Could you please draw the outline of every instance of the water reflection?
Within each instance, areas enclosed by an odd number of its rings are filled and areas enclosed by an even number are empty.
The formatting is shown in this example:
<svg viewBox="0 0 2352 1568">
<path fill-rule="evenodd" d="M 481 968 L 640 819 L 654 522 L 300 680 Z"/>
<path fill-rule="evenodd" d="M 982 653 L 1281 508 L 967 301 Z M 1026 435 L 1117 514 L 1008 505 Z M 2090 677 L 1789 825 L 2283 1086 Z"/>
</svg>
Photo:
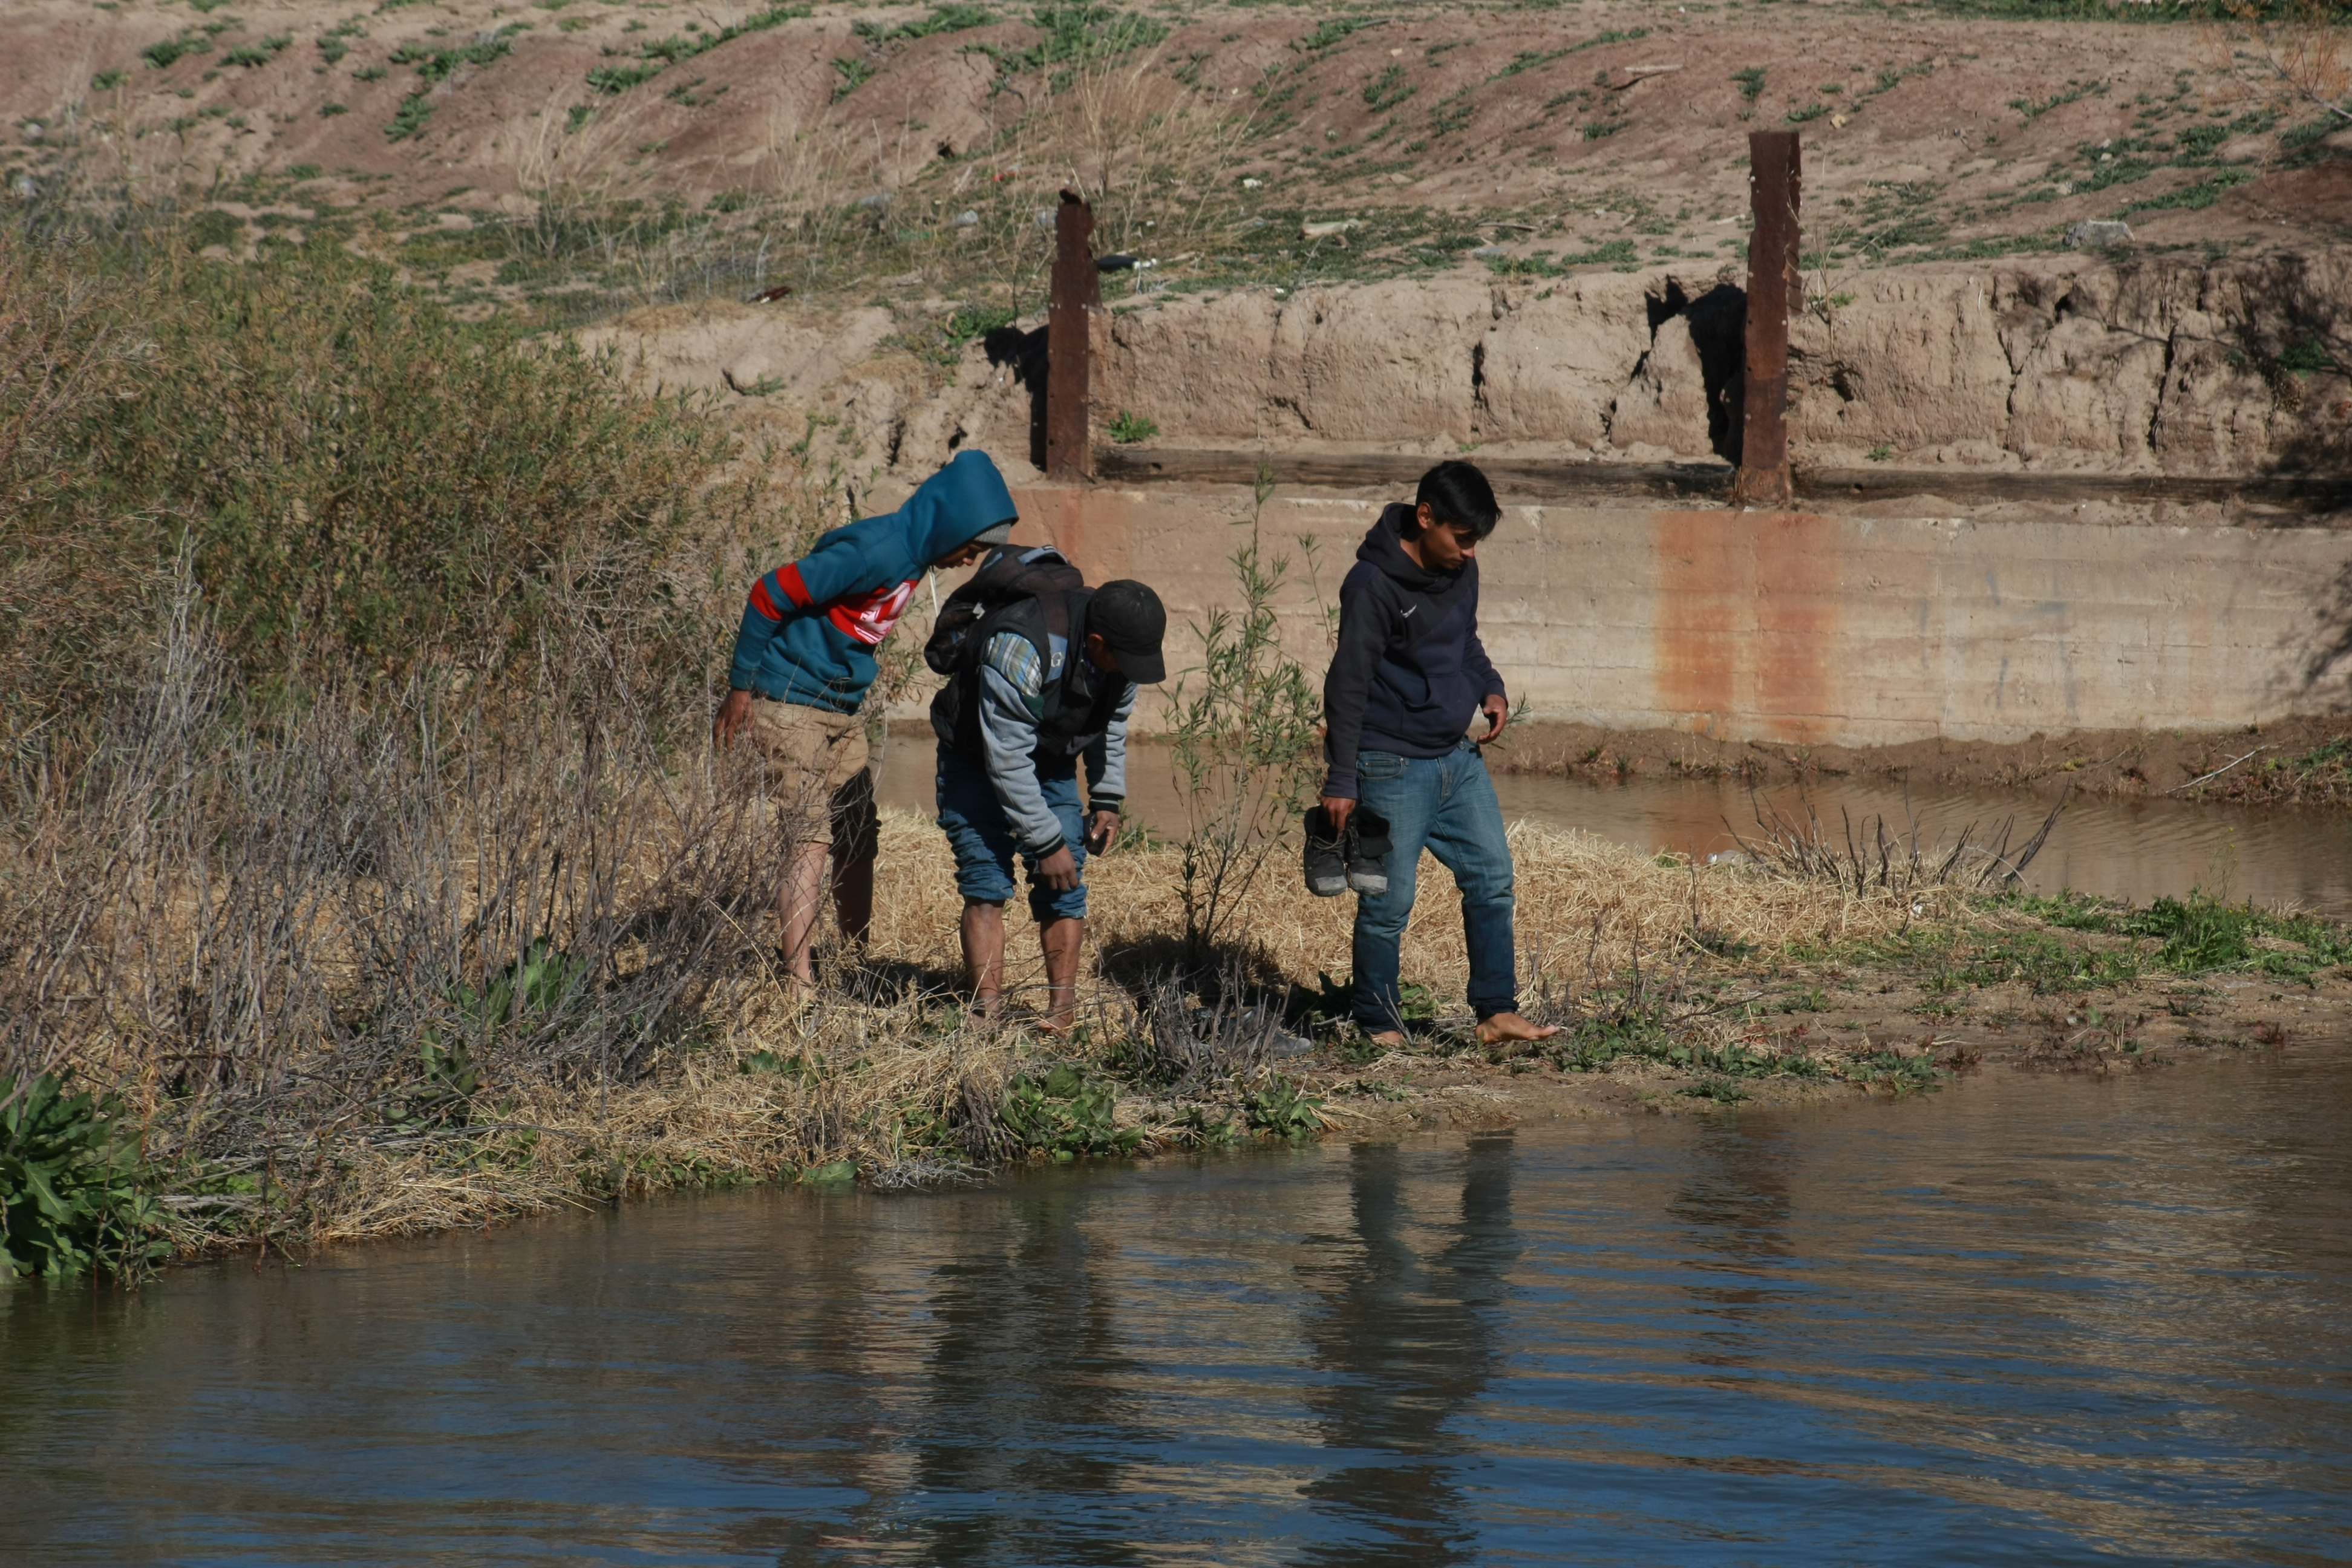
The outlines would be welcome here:
<svg viewBox="0 0 2352 1568">
<path fill-rule="evenodd" d="M 1522 1562 L 2323 1562 L 2352 1553 L 2352 1066 L 2287 1061 L 2094 1083 L 1991 1079 L 1923 1103 L 1524 1129 L 1515 1135 L 1329 1145 L 1222 1160 L 1019 1173 L 983 1188 L 916 1197 L 754 1191 L 327 1256 L 300 1269 L 245 1264 L 178 1273 L 134 1295 L 17 1290 L 0 1303 L 0 1562 L 1435 1564 Z"/>
<path fill-rule="evenodd" d="M 1349 1152 L 1352 1234 L 1314 1242 L 1320 1258 L 1301 1264 L 1298 1275 L 1318 1300 L 1304 1326 L 1315 1366 L 1331 1377 L 1305 1399 L 1318 1419 L 1323 1444 L 1343 1461 L 1303 1490 L 1310 1504 L 1338 1528 L 1306 1550 L 1301 1562 L 1431 1565 L 1473 1561 L 1476 1552 L 1456 1473 L 1467 1443 L 1450 1423 L 1478 1398 L 1499 1365 L 1507 1271 L 1521 1251 L 1511 1216 L 1514 1141 L 1507 1135 L 1472 1139 L 1463 1163 L 1458 1220 L 1444 1247 L 1424 1262 L 1409 1234 L 1412 1222 L 1402 1157 L 1394 1144 L 1361 1144 Z"/>
</svg>

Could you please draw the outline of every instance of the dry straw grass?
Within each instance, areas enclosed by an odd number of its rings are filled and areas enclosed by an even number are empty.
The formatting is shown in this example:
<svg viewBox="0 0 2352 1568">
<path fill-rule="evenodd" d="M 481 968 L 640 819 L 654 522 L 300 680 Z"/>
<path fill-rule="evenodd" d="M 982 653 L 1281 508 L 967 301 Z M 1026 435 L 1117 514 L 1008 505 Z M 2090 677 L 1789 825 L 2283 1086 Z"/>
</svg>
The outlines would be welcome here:
<svg viewBox="0 0 2352 1568">
<path fill-rule="evenodd" d="M 1016 933 L 1007 977 L 1016 1022 L 999 1028 L 968 1017 L 944 988 L 957 966 L 953 867 L 942 837 L 926 819 L 892 813 L 884 821 L 873 942 L 862 974 L 804 1007 L 790 1003 L 772 974 L 756 965 L 713 990 L 700 1048 L 675 1054 L 645 1080 L 583 1089 L 535 1080 L 518 1089 L 501 1120 L 446 1142 L 466 1159 L 398 1137 L 361 1142 L 345 1193 L 320 1215 L 317 1238 L 340 1239 L 444 1227 L 622 1191 L 730 1179 L 770 1180 L 847 1163 L 885 1185 L 936 1180 L 975 1168 L 963 1156 L 910 1142 L 908 1125 L 998 1101 L 1013 1075 L 1076 1058 L 1101 1067 L 1138 1028 L 1147 991 L 1181 948 L 1179 855 L 1173 848 L 1126 849 L 1090 863 L 1090 950 L 1080 1014 L 1094 1026 L 1076 1045 L 1036 1035 L 1017 1022 L 1024 994 L 1041 998 L 1044 974 L 1034 940 Z M 1746 942 L 1761 951 L 1872 938 L 1958 913 L 1957 895 L 1931 889 L 1899 898 L 1790 879 L 1751 867 L 1700 867 L 1654 858 L 1592 837 L 1516 825 L 1511 834 L 1518 871 L 1522 973 L 1575 1008 L 1578 995 L 1621 981 L 1633 967 L 1705 960 L 1694 931 L 1714 945 Z M 1319 972 L 1345 971 L 1352 902 L 1315 900 L 1286 876 L 1263 881 L 1239 921 L 1257 979 L 1316 990 Z M 1458 1009 L 1467 968 L 1449 878 L 1427 860 L 1420 905 L 1404 939 L 1403 971 Z M 1121 1120 L 1159 1139 L 1175 1138 L 1185 1104 L 1145 1092 L 1122 1103 Z M 537 1136 L 541 1153 L 527 1163 L 478 1159 L 474 1151 L 520 1131 Z M 740 1071 L 762 1051 L 786 1064 L 784 1071 Z"/>
</svg>

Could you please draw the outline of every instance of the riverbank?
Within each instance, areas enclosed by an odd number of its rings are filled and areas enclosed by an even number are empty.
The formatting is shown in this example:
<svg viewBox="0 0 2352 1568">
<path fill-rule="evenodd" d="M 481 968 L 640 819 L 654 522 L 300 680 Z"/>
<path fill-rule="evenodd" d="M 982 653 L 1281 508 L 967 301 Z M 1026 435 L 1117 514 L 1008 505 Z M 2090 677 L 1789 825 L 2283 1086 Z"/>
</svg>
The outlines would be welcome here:
<svg viewBox="0 0 2352 1568">
<path fill-rule="evenodd" d="M 1341 1005 L 1324 975 L 1345 968 L 1351 900 L 1314 900 L 1297 886 L 1286 856 L 1268 866 L 1217 953 L 1223 979 L 1183 971 L 1180 851 L 1133 844 L 1089 866 L 1093 913 L 1080 1028 L 1066 1042 L 1036 1032 L 1015 1002 L 1001 1026 L 971 1018 L 957 996 L 953 876 L 940 836 L 920 817 L 893 811 L 884 822 L 876 931 L 863 963 L 831 960 L 821 995 L 797 1006 L 768 973 L 737 973 L 714 983 L 696 1021 L 629 1078 L 556 1074 L 487 1033 L 472 1053 L 446 1037 L 394 1061 L 372 1097 L 255 1169 L 184 1163 L 160 1202 L 177 1256 L 415 1235 L 671 1189 L 773 1183 L 907 1187 L 970 1179 L 1003 1164 L 1216 1147 L 1248 1141 L 1612 1115 L 1719 1115 L 1739 1107 L 1938 1090 L 1982 1071 L 2138 1073 L 2195 1058 L 2338 1044 L 2352 1035 L 2352 933 L 2205 902 L 2133 911 L 2084 900 L 1991 900 L 1906 880 L 1899 856 L 1885 887 L 1801 879 L 1763 864 L 1706 866 L 1524 825 L 1515 827 L 1527 1010 L 1565 1029 L 1542 1049 L 1507 1058 L 1476 1045 L 1461 1003 L 1465 964 L 1447 882 L 1434 868 L 1403 949 L 1416 1036 L 1405 1049 L 1374 1048 L 1330 1016 Z M 148 1126 L 184 1114 L 158 1078 L 124 1060 L 82 1062 L 83 1081 L 111 1084 Z M 1019 929 L 1011 958 L 1015 986 L 1038 983 L 1034 937 Z"/>
<path fill-rule="evenodd" d="M 1522 723 L 1488 758 L 1497 772 L 1610 780 L 1632 778 L 1730 778 L 1763 786 L 1844 778 L 1889 781 L 1938 787 L 2023 789 L 2054 799 L 2067 791 L 2121 799 L 2168 798 L 2249 805 L 2352 805 L 2352 722 L 2339 716 L 2293 717 L 2222 731 L 2074 730 L 2007 743 L 1938 738 L 1893 745 L 1858 747 L 1721 740 L 1672 729 L 1627 730 L 1546 721 Z"/>
</svg>

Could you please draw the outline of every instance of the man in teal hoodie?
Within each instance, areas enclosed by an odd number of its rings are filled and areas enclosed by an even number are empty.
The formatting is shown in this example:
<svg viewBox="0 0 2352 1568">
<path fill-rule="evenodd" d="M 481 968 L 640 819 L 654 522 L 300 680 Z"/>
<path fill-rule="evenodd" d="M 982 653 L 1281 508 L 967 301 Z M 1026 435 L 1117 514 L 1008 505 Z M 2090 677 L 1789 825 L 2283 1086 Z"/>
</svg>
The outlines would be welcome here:
<svg viewBox="0 0 2352 1568">
<path fill-rule="evenodd" d="M 787 860 L 778 901 L 782 952 L 792 981 L 803 989 L 813 984 L 812 942 L 830 856 L 836 910 L 845 937 L 862 945 L 870 924 L 877 825 L 865 730 L 859 710 L 877 671 L 875 649 L 892 629 L 929 570 L 963 566 L 1007 538 L 1018 512 L 1000 472 L 985 453 L 967 449 L 923 483 L 898 511 L 849 523 L 822 535 L 806 556 L 762 575 L 751 592 L 733 653 L 728 693 L 714 720 L 714 741 L 726 747 L 747 725 L 764 763 L 763 786 L 785 832 Z"/>
</svg>

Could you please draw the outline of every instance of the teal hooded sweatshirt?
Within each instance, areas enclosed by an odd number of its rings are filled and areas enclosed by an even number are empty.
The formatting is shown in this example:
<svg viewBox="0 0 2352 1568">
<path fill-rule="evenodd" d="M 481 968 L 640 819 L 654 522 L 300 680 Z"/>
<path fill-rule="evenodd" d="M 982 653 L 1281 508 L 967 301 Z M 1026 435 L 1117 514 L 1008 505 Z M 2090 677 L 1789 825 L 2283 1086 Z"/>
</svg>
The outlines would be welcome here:
<svg viewBox="0 0 2352 1568">
<path fill-rule="evenodd" d="M 851 522 L 823 534 L 806 556 L 762 575 L 751 591 L 730 664 L 730 686 L 779 700 L 841 712 L 856 712 L 877 672 L 873 650 L 893 628 L 930 564 L 1018 514 L 1008 488 L 992 459 L 976 449 L 963 451 L 923 483 L 899 510 Z"/>
</svg>

